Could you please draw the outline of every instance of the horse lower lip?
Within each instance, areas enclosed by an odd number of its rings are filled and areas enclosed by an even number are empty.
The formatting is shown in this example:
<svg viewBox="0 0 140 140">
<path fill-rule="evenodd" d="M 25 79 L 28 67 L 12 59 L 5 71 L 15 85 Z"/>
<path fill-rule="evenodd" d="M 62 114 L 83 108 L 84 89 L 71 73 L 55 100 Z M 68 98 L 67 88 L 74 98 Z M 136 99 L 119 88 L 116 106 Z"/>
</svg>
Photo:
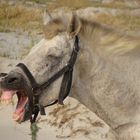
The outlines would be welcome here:
<svg viewBox="0 0 140 140">
<path fill-rule="evenodd" d="M 23 119 L 24 114 L 24 110 L 20 112 L 20 114 L 15 113 L 17 112 L 13 113 L 13 120 L 19 122 L 21 122 Z"/>
</svg>

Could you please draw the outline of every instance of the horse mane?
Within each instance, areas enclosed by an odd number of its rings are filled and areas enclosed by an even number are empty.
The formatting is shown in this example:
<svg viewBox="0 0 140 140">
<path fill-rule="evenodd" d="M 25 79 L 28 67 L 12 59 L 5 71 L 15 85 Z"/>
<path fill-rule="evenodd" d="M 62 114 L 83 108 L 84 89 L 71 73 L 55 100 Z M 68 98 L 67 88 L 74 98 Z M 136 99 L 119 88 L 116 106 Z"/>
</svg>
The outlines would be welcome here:
<svg viewBox="0 0 140 140">
<path fill-rule="evenodd" d="M 140 43 L 139 38 L 136 37 L 131 35 L 126 34 L 120 31 L 114 29 L 108 26 L 101 24 L 98 23 L 94 21 L 90 21 L 82 18 L 80 18 L 82 24 L 82 28 L 81 29 L 80 34 L 84 40 L 87 40 L 85 41 L 89 43 L 87 44 L 92 44 L 90 45 L 93 49 L 97 49 L 96 48 L 99 50 L 104 51 L 110 54 L 116 54 L 120 55 L 124 54 L 133 50 L 136 51 L 139 49 L 140 51 Z"/>
</svg>

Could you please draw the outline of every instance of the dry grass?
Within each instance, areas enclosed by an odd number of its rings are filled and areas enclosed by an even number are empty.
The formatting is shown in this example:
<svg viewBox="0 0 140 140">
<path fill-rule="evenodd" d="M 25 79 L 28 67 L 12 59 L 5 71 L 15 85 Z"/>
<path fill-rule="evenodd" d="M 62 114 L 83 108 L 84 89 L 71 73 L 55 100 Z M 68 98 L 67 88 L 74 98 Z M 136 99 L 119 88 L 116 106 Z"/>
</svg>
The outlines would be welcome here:
<svg viewBox="0 0 140 140">
<path fill-rule="evenodd" d="M 78 115 L 81 113 L 79 112 L 74 112 L 76 113 L 71 112 L 74 111 L 79 108 L 80 104 L 78 104 L 75 106 L 71 108 L 70 109 L 70 105 L 68 104 L 64 106 L 59 106 L 55 108 L 52 112 L 49 113 L 49 116 L 53 116 L 51 117 L 55 119 L 54 120 L 50 120 L 48 123 L 52 126 L 58 126 L 56 127 L 61 128 L 62 126 L 70 121 Z"/>
<path fill-rule="evenodd" d="M 102 3 L 101 1 L 97 1 L 83 0 L 74 0 L 76 1 L 68 0 L 58 0 L 51 2 L 51 0 L 32 0 L 33 2 L 42 3 L 48 3 L 48 1 L 52 3 L 49 3 L 48 7 L 51 9 L 57 8 L 60 7 L 67 7 L 75 9 L 79 8 L 90 7 L 92 6 L 97 7 L 115 8 L 124 9 L 132 9 L 132 7 L 124 2 L 123 0 L 116 0 L 112 2 L 108 3 Z M 138 2 L 136 3 L 140 4 L 139 1 L 139 0 L 137 0 Z"/>
<path fill-rule="evenodd" d="M 34 8 L 29 8 L 21 5 L 11 6 L 4 4 L 0 4 L 0 31 L 4 31 L 4 32 L 13 30 L 17 29 L 15 30 L 29 31 L 36 30 L 40 30 L 41 26 L 41 10 Z"/>
<path fill-rule="evenodd" d="M 104 127 L 104 124 L 99 121 L 92 122 L 94 121 L 89 117 L 87 117 L 88 122 L 90 123 L 92 127 Z"/>
<path fill-rule="evenodd" d="M 79 127 L 79 128 L 72 130 L 70 134 L 65 136 L 66 135 L 58 135 L 55 137 L 59 138 L 64 139 L 75 136 L 78 134 L 80 134 L 85 135 L 85 136 L 90 134 L 90 131 L 87 130 L 87 128 Z"/>
<path fill-rule="evenodd" d="M 0 31 L 2 32 L 6 32 L 18 30 L 31 32 L 36 31 L 41 32 L 42 30 L 42 8 L 28 7 L 24 5 L 20 5 L 10 6 L 8 4 L 4 4 L 0 3 Z M 125 15 L 126 14 L 121 14 L 116 16 L 106 15 L 108 14 L 99 13 L 94 20 L 103 23 L 113 26 L 117 28 L 121 28 L 129 31 L 130 30 L 139 30 L 140 28 L 140 17 Z M 126 8 L 126 6 L 122 1 L 118 1 L 114 3 L 102 4 L 98 2 L 92 2 L 85 0 L 75 0 L 74 2 L 70 0 L 57 0 L 56 2 L 52 2 L 47 5 L 48 10 L 51 11 L 56 8 L 66 6 L 73 9 L 86 7 L 91 6 L 99 7 L 103 7 L 118 8 L 116 7 L 122 8 Z M 42 0 L 42 2 L 46 2 L 48 0 Z"/>
<path fill-rule="evenodd" d="M 52 9 L 60 7 L 68 7 L 74 9 L 86 7 L 93 6 L 93 3 L 87 0 L 73 0 L 75 1 L 69 0 L 56 0 L 56 2 L 50 3 L 48 7 L 50 9 Z"/>
</svg>

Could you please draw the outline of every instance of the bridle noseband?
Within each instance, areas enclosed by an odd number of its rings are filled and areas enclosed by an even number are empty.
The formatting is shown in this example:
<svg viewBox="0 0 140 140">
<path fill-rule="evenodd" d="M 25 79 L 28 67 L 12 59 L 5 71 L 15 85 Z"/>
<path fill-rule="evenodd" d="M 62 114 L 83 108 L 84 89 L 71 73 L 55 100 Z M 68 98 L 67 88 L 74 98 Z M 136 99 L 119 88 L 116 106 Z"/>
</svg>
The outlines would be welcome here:
<svg viewBox="0 0 140 140">
<path fill-rule="evenodd" d="M 45 115 L 45 110 L 43 105 L 42 107 L 39 103 L 39 97 L 42 91 L 47 88 L 56 80 L 63 75 L 64 75 L 62 81 L 59 94 L 58 99 L 52 103 L 46 106 L 45 107 L 53 105 L 57 103 L 63 105 L 63 102 L 65 98 L 69 95 L 72 83 L 73 68 L 77 58 L 78 53 L 80 48 L 79 47 L 79 40 L 78 36 L 75 36 L 75 38 L 74 47 L 70 58 L 66 66 L 65 66 L 59 71 L 55 74 L 49 79 L 42 84 L 38 84 L 35 79 L 31 72 L 30 71 L 25 64 L 21 63 L 18 64 L 17 67 L 21 68 L 24 73 L 27 77 L 31 84 L 31 88 L 29 93 L 28 91 L 28 94 L 31 94 L 26 96 L 30 96 L 31 102 L 33 102 L 32 110 L 32 114 L 30 119 L 31 123 L 35 122 L 39 112 L 40 112 L 41 115 Z"/>
</svg>

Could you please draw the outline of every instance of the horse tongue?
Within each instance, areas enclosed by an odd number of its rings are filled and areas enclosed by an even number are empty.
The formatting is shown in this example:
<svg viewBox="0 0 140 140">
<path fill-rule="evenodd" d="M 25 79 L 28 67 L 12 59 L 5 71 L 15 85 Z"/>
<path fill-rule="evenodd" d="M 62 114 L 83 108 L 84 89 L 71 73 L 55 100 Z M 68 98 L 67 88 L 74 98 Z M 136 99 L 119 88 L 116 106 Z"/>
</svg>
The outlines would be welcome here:
<svg viewBox="0 0 140 140">
<path fill-rule="evenodd" d="M 25 109 L 24 108 L 28 100 L 28 97 L 21 96 L 21 98 L 20 98 L 15 111 L 13 114 L 13 119 L 16 121 L 21 121 L 23 118 Z"/>
<path fill-rule="evenodd" d="M 2 93 L 1 98 L 1 102 L 5 104 L 7 104 L 11 103 L 13 97 L 15 93 L 15 91 L 11 90 L 3 90 Z"/>
</svg>

